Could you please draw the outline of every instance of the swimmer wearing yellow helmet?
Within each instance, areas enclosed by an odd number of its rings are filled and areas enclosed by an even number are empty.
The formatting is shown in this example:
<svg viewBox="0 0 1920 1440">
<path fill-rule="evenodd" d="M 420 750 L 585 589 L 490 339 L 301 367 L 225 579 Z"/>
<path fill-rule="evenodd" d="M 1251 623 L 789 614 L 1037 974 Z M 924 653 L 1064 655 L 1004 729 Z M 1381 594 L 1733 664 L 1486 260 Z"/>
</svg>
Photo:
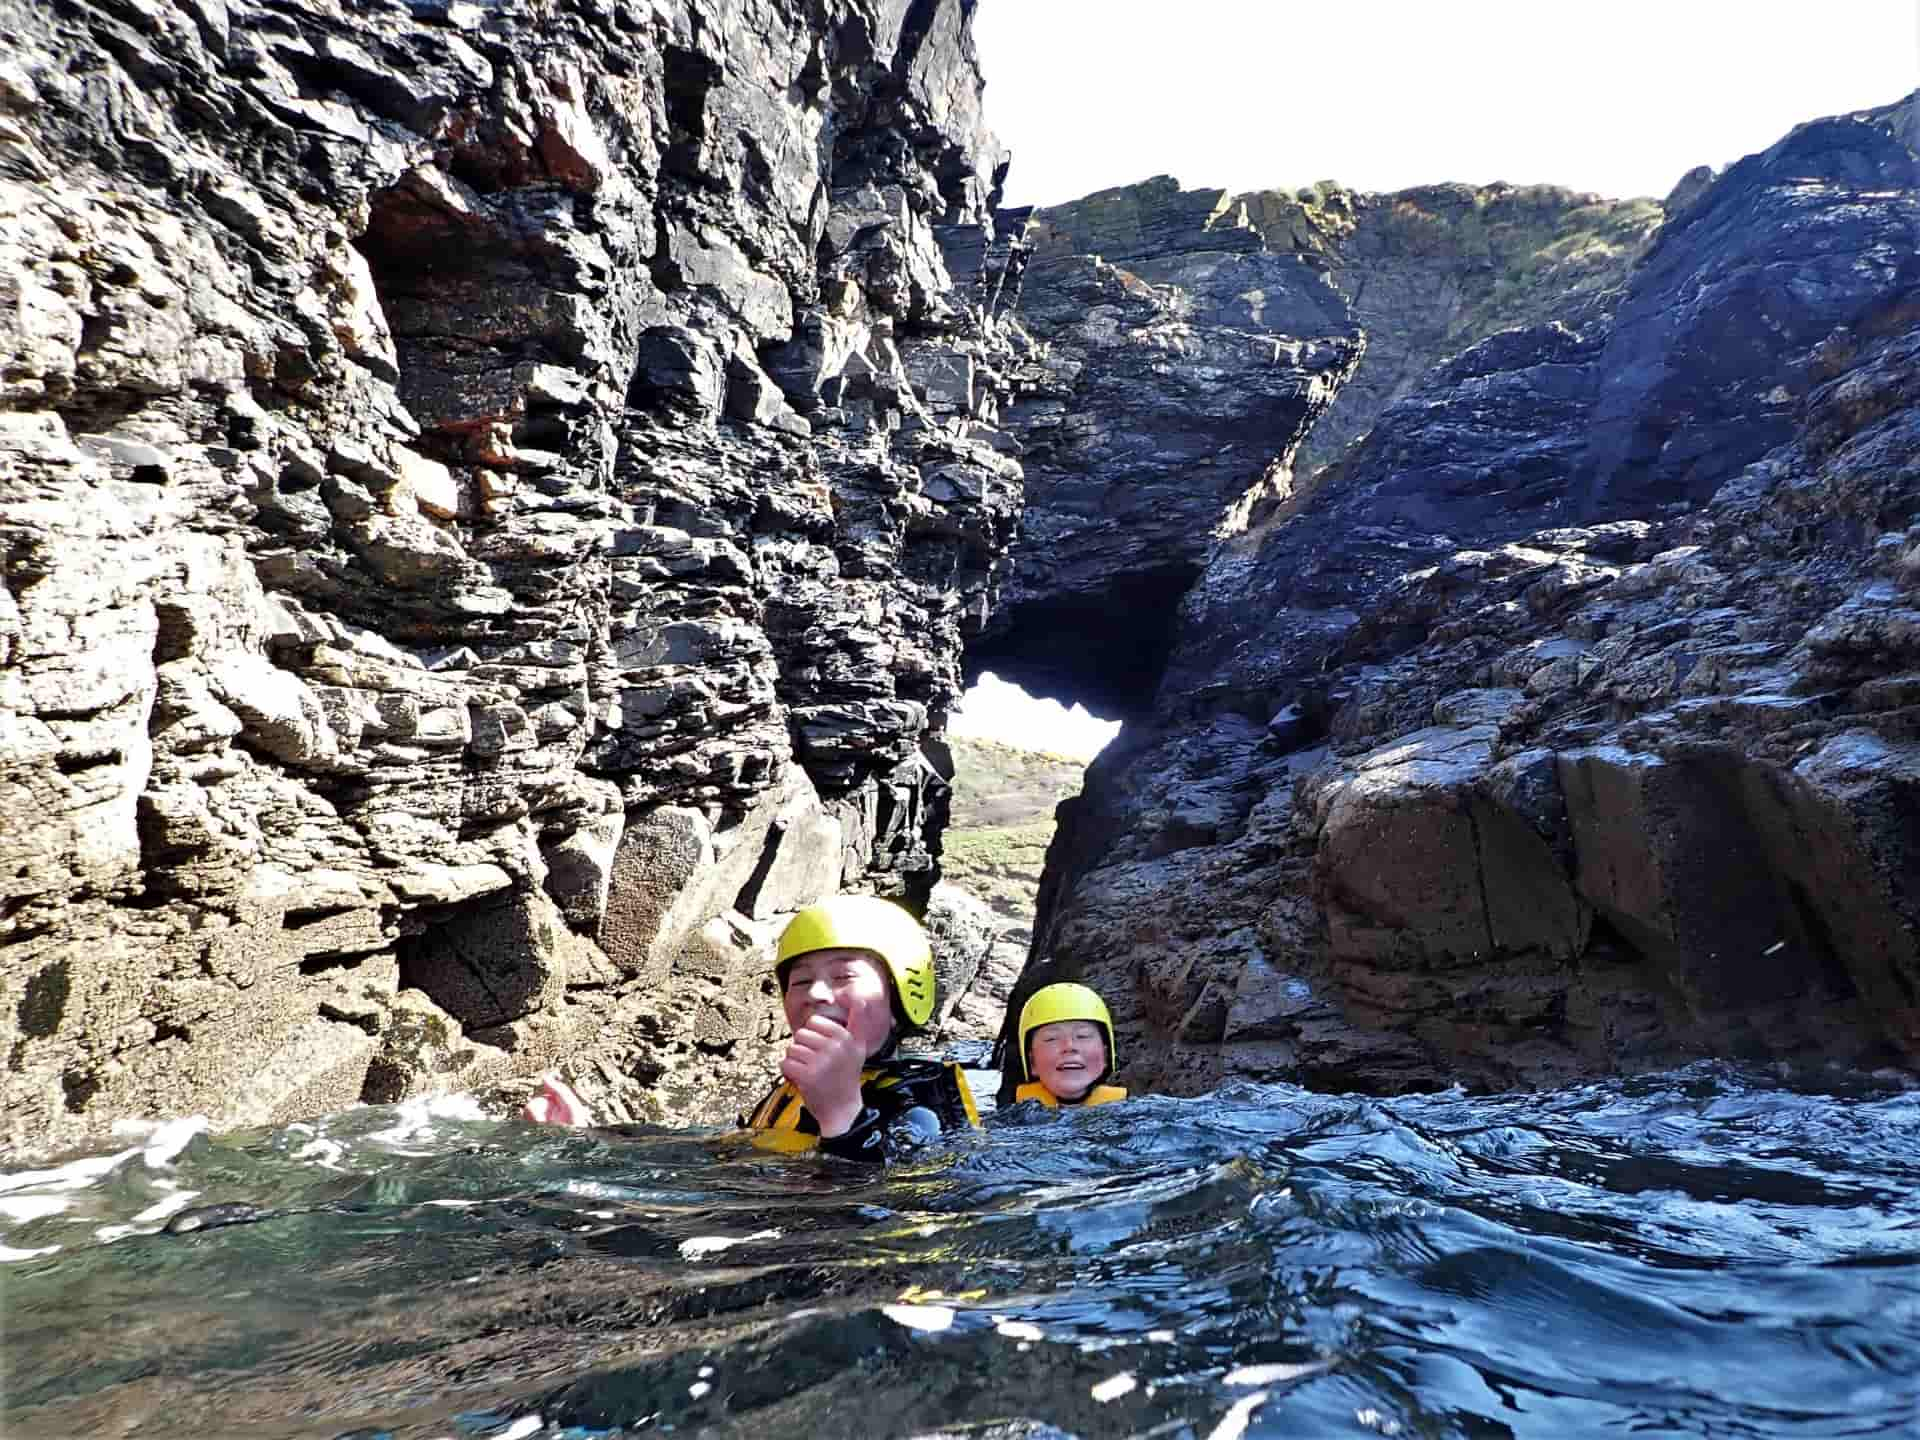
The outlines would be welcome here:
<svg viewBox="0 0 1920 1440">
<path fill-rule="evenodd" d="M 1127 1098 L 1126 1088 L 1105 1083 L 1117 1059 L 1110 1011 L 1097 993 L 1085 985 L 1061 981 L 1036 990 L 1022 1007 L 1017 1030 L 1024 1082 L 1015 1091 L 1014 1100 L 1036 1100 L 1047 1107 L 1100 1105 Z"/>
<path fill-rule="evenodd" d="M 762 1148 L 818 1149 L 846 1158 L 884 1160 L 902 1144 L 979 1124 L 975 1103 L 958 1064 L 891 1057 L 898 1037 L 919 1031 L 933 1014 L 936 983 L 929 941 L 919 922 L 898 905 L 874 897 L 838 896 L 801 910 L 783 932 L 774 961 L 792 1039 L 781 1067 L 782 1078 L 746 1121 Z"/>
<path fill-rule="evenodd" d="M 936 981 L 929 942 L 919 922 L 900 906 L 872 896 L 836 896 L 800 910 L 783 931 L 773 960 L 792 1037 L 781 1066 L 781 1079 L 742 1123 L 754 1132 L 755 1145 L 775 1150 L 820 1150 L 847 1158 L 885 1160 L 904 1145 L 979 1123 L 975 1104 L 959 1066 L 937 1061 L 894 1058 L 896 1039 L 922 1029 L 934 1010 Z M 591 1124 L 586 1108 L 559 1080 L 549 1078 L 523 1111 L 528 1119 L 572 1125 Z"/>
</svg>

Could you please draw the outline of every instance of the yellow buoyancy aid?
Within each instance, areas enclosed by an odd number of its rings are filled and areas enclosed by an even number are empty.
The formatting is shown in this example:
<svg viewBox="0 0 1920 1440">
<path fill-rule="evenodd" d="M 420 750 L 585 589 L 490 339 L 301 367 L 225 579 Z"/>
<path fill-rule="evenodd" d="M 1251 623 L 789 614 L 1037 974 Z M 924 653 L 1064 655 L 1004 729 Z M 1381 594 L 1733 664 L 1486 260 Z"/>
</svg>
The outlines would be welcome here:
<svg viewBox="0 0 1920 1440">
<path fill-rule="evenodd" d="M 1124 1100 L 1128 1095 L 1127 1088 L 1111 1085 L 1096 1085 L 1090 1089 L 1082 1099 L 1076 1102 L 1066 1102 L 1070 1106 L 1093 1106 Z M 1061 1108 L 1062 1102 L 1039 1081 L 1032 1081 L 1019 1086 L 1015 1094 L 1015 1101 L 1037 1100 L 1048 1108 Z"/>
<path fill-rule="evenodd" d="M 963 1115 L 966 1125 L 979 1127 L 978 1111 L 960 1066 L 897 1061 L 864 1069 L 861 1076 L 861 1102 L 889 1116 L 924 1103 L 949 1124 Z M 781 1080 L 746 1120 L 756 1148 L 786 1152 L 810 1151 L 820 1144 L 817 1123 L 805 1107 L 800 1091 L 789 1081 Z"/>
</svg>

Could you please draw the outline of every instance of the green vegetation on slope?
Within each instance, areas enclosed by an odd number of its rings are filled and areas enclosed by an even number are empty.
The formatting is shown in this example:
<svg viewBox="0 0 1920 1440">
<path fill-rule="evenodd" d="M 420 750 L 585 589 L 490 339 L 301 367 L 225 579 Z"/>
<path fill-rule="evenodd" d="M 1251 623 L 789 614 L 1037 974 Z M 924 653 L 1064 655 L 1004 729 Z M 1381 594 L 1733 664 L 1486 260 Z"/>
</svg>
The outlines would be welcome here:
<svg viewBox="0 0 1920 1440">
<path fill-rule="evenodd" d="M 1436 364 L 1499 331 L 1565 317 L 1623 283 L 1664 222 L 1665 208 L 1653 198 L 1614 200 L 1548 185 L 1427 185 L 1389 194 L 1366 194 L 1324 181 L 1295 191 L 1261 191 L 1235 197 L 1230 213 L 1259 232 L 1270 249 L 1308 256 L 1351 301 L 1370 342 L 1359 369 L 1297 453 L 1296 472 L 1307 478 L 1340 455 L 1388 405 L 1413 389 Z"/>
<path fill-rule="evenodd" d="M 1067 756 L 968 737 L 949 737 L 956 771 L 951 812 L 953 829 L 972 829 L 1021 825 L 1042 820 L 1051 825 L 1053 810 L 1058 801 L 1081 792 L 1087 762 Z"/>
<path fill-rule="evenodd" d="M 1058 802 L 1081 791 L 1086 763 L 1075 758 L 964 737 L 949 737 L 956 770 L 950 823 L 944 839 L 942 866 L 945 878 L 984 899 L 1001 917 L 1026 927 L 1031 924 L 1040 875 L 1054 828 L 1053 809 Z"/>
<path fill-rule="evenodd" d="M 1038 884 L 1055 825 L 1050 818 L 1045 823 L 964 831 L 948 830 L 942 862 L 945 878 L 986 902 L 1001 919 L 1029 928 L 1034 916 Z"/>
</svg>

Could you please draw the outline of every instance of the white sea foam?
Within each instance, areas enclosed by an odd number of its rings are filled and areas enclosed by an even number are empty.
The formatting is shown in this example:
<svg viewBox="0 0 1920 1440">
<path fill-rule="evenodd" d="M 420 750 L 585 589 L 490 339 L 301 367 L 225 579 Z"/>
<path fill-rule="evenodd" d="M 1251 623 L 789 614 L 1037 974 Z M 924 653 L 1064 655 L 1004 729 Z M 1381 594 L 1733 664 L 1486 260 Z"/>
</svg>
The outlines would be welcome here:
<svg viewBox="0 0 1920 1440">
<path fill-rule="evenodd" d="M 475 1097 L 468 1092 L 417 1098 L 398 1105 L 393 1125 L 364 1137 L 369 1141 L 395 1147 L 411 1141 L 433 1139 L 433 1120 L 480 1121 L 488 1118 Z M 433 1152 L 422 1150 L 402 1150 L 398 1153 L 410 1155 L 426 1155 Z"/>
<path fill-rule="evenodd" d="M 207 1116 L 195 1115 L 166 1122 L 153 1132 L 142 1152 L 143 1160 L 148 1169 L 169 1167 L 196 1135 L 206 1133 L 210 1128 Z"/>
<path fill-rule="evenodd" d="M 1236 1401 L 1208 1435 L 1207 1440 L 1239 1440 L 1248 1428 L 1253 1412 L 1270 1397 L 1267 1391 L 1255 1391 Z"/>
<path fill-rule="evenodd" d="M 678 1248 L 682 1259 L 695 1260 L 719 1253 L 738 1245 L 758 1240 L 780 1238 L 783 1232 L 778 1228 L 759 1231 L 745 1236 L 698 1236 L 682 1241 Z"/>
<path fill-rule="evenodd" d="M 1271 1364 L 1242 1367 L 1229 1372 L 1224 1378 L 1224 1383 L 1237 1386 L 1277 1384 L 1323 1372 L 1332 1367 L 1330 1361 L 1320 1361 L 1300 1364 Z"/>
<path fill-rule="evenodd" d="M 79 1189 L 92 1183 L 143 1152 L 136 1148 L 110 1155 L 87 1158 L 49 1169 L 16 1172 L 9 1175 L 0 1175 L 0 1194 L 33 1189 Z"/>
<path fill-rule="evenodd" d="M 1098 1403 L 1109 1403 L 1130 1393 L 1137 1388 L 1138 1382 L 1133 1372 L 1121 1372 L 1091 1386 L 1089 1394 Z"/>
<path fill-rule="evenodd" d="M 133 1234 L 154 1234 L 160 1230 L 162 1222 L 186 1207 L 201 1192 L 193 1190 L 184 1190 L 166 1197 L 133 1217 L 131 1222 L 98 1227 L 94 1232 L 97 1239 L 104 1243 L 112 1243 Z"/>
<path fill-rule="evenodd" d="M 955 1319 L 955 1311 L 949 1307 L 933 1305 L 887 1304 L 879 1307 L 882 1313 L 904 1327 L 923 1332 L 942 1332 L 952 1327 Z"/>
<path fill-rule="evenodd" d="M 22 1223 L 62 1212 L 68 1208 L 69 1200 L 62 1195 L 26 1195 L 11 1197 L 0 1197 L 0 1216 Z"/>
<path fill-rule="evenodd" d="M 165 1220 L 184 1208 L 201 1193 L 196 1190 L 184 1190 L 170 1195 L 133 1217 L 133 1223 L 145 1224 Z"/>
<path fill-rule="evenodd" d="M 345 1146 L 322 1135 L 310 1141 L 292 1154 L 291 1159 L 310 1161 L 319 1168 L 338 1170 L 345 1169 L 339 1162 L 344 1159 L 346 1153 Z"/>
</svg>

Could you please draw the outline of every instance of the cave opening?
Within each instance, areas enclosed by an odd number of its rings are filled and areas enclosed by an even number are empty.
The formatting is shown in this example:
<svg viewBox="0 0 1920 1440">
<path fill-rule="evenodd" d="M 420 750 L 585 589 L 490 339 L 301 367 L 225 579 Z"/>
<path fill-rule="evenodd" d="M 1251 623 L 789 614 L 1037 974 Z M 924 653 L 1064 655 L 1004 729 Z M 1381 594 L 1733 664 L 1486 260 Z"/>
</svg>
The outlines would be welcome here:
<svg viewBox="0 0 1920 1440">
<path fill-rule="evenodd" d="M 940 876 L 989 910 L 993 942 L 955 1012 L 958 1038 L 974 1038 L 967 1024 L 980 1023 L 979 1039 L 995 1038 L 1035 948 L 1036 937 L 1086 813 L 1088 770 L 1129 725 L 1144 725 L 1151 714 L 1175 644 L 1182 603 L 1199 575 L 1197 564 L 1169 561 L 1155 567 L 1106 576 L 1098 589 L 1049 589 L 1047 575 L 1017 576 L 985 634 L 970 640 L 964 662 L 968 689 L 950 717 L 945 738 L 953 773 L 948 823 L 940 839 Z"/>
<path fill-rule="evenodd" d="M 1149 712 L 1173 649 L 1181 602 L 1200 575 L 1197 564 L 1174 562 L 1158 568 L 1115 576 L 1098 592 L 1074 591 L 1017 596 L 993 621 L 988 633 L 969 643 L 965 668 L 970 685 L 988 671 L 1029 694 L 1083 707 L 1090 713 L 1124 722 Z"/>
<path fill-rule="evenodd" d="M 949 738 L 977 739 L 1027 751 L 1039 751 L 1084 764 L 1092 761 L 1121 730 L 1122 721 L 1091 712 L 1083 703 L 1035 695 L 990 670 L 976 675 L 949 721 Z"/>
</svg>

